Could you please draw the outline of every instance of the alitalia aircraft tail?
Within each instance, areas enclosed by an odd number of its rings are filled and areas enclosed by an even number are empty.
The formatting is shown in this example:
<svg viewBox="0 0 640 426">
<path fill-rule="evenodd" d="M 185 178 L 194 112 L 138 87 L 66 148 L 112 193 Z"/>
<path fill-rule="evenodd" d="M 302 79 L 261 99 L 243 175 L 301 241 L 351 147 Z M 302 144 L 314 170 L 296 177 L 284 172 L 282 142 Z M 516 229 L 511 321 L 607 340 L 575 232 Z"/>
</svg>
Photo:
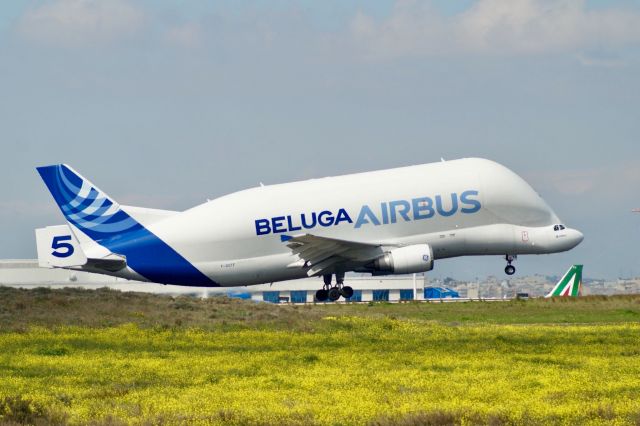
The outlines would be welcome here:
<svg viewBox="0 0 640 426">
<path fill-rule="evenodd" d="M 559 281 L 551 291 L 550 293 L 545 296 L 546 298 L 559 296 L 576 297 L 581 296 L 582 278 L 582 273 L 583 265 L 573 265 Z"/>
</svg>

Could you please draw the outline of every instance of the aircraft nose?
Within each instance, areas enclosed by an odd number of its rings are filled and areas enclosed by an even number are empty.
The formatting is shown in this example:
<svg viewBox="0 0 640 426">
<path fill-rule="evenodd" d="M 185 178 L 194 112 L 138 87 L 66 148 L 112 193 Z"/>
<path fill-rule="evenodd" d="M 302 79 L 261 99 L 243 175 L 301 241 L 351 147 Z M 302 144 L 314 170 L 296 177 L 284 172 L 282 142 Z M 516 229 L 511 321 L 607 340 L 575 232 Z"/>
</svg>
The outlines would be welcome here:
<svg viewBox="0 0 640 426">
<path fill-rule="evenodd" d="M 574 247 L 581 243 L 583 241 L 584 237 L 584 235 L 579 231 L 575 229 L 572 229 L 572 239 L 574 242 Z"/>
</svg>

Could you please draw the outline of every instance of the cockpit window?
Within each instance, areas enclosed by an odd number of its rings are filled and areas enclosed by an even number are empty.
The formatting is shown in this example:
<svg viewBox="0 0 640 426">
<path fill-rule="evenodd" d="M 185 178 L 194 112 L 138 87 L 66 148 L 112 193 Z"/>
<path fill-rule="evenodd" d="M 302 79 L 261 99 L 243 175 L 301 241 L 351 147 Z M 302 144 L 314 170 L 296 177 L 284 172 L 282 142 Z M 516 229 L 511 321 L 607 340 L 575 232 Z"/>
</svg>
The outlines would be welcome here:
<svg viewBox="0 0 640 426">
<path fill-rule="evenodd" d="M 556 225 L 554 225 L 554 231 L 560 231 L 566 229 L 564 225 L 560 224 Z"/>
</svg>

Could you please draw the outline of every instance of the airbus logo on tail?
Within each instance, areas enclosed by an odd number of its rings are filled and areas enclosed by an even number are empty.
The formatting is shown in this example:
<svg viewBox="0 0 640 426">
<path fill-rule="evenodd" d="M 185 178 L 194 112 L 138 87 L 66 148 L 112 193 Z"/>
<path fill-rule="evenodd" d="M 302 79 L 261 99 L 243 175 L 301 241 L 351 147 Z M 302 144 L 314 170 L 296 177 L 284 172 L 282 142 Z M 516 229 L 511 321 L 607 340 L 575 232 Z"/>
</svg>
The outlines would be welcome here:
<svg viewBox="0 0 640 426">
<path fill-rule="evenodd" d="M 356 229 L 366 225 L 372 225 L 377 226 L 391 224 L 401 221 L 405 222 L 428 219 L 437 215 L 445 217 L 453 216 L 457 213 L 471 214 L 479 211 L 482 207 L 478 197 L 480 193 L 476 190 L 469 190 L 459 193 L 451 193 L 447 198 L 440 195 L 433 197 L 424 196 L 407 200 L 398 200 L 383 202 L 374 208 L 366 204 L 361 207 L 355 221 L 352 218 L 345 208 L 341 208 L 335 213 L 329 210 L 325 210 L 318 212 L 302 213 L 297 215 L 285 215 L 268 218 L 255 219 L 255 225 L 256 235 L 267 235 L 273 233 L 286 233 L 299 231 L 305 229 L 312 229 L 318 226 L 325 227 L 335 226 L 345 223 L 353 224 Z"/>
</svg>

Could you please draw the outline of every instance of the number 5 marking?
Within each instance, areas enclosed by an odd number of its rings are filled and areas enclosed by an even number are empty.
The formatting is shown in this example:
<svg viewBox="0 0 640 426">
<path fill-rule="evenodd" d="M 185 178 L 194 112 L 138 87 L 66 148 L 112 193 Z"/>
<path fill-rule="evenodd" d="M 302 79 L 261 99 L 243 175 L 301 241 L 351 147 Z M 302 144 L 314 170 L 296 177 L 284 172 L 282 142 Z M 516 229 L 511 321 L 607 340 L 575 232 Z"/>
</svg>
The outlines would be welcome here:
<svg viewBox="0 0 640 426">
<path fill-rule="evenodd" d="M 51 254 L 56 257 L 61 258 L 65 258 L 70 256 L 74 253 L 74 249 L 73 245 L 64 241 L 70 241 L 73 239 L 69 234 L 65 236 L 55 236 L 53 239 L 51 248 L 54 250 Z M 59 251 L 61 249 L 64 251 Z"/>
</svg>

